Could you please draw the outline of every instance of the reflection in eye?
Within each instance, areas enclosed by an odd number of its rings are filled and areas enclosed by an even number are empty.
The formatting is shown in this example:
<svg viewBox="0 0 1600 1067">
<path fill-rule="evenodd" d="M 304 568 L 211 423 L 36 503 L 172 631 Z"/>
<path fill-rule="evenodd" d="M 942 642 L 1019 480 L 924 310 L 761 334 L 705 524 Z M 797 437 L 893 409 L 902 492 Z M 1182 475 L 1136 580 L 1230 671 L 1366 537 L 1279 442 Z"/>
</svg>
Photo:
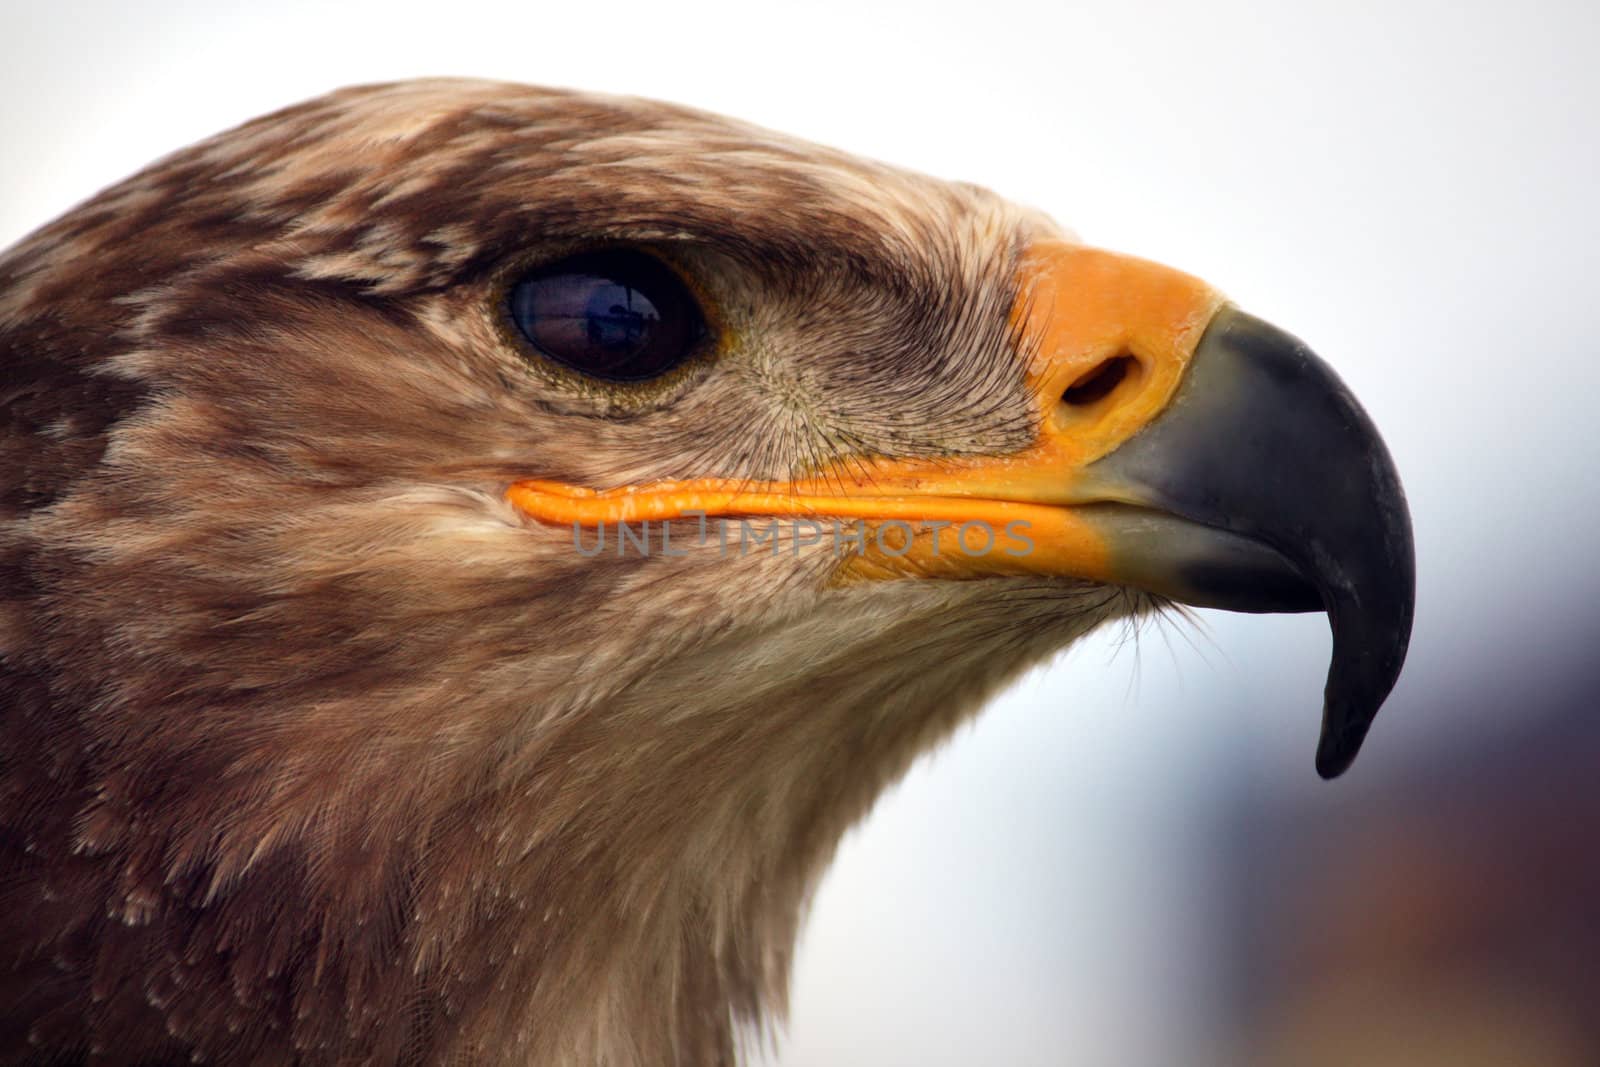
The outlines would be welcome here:
<svg viewBox="0 0 1600 1067">
<path fill-rule="evenodd" d="M 545 356 L 588 375 L 606 380 L 629 381 L 651 379 L 674 368 L 691 354 L 706 330 L 703 315 L 683 283 L 663 263 L 632 249 L 583 254 L 535 268 L 512 288 L 509 311 L 523 336 Z"/>
</svg>

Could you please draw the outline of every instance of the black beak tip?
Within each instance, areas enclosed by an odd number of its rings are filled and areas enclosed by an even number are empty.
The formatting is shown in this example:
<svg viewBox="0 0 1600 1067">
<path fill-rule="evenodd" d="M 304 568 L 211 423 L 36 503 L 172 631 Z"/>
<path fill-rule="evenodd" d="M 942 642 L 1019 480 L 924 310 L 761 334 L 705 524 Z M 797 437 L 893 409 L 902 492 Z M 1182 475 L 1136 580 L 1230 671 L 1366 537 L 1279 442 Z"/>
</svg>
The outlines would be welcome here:
<svg viewBox="0 0 1600 1067">
<path fill-rule="evenodd" d="M 1352 724 L 1340 729 L 1325 728 L 1320 739 L 1315 760 L 1316 771 L 1323 780 L 1332 780 L 1342 775 L 1350 768 L 1359 752 L 1366 735 L 1369 723 Z"/>
</svg>

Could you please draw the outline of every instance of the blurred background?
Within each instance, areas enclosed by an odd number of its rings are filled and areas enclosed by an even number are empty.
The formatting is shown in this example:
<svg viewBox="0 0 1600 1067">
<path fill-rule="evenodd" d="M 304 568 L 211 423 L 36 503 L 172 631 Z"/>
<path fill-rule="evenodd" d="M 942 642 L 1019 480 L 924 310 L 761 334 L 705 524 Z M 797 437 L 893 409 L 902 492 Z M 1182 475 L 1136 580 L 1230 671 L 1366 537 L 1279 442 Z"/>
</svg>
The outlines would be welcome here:
<svg viewBox="0 0 1600 1067">
<path fill-rule="evenodd" d="M 1278 4 L 1137 2 L 909 4 L 489 3 L 11 3 L 0 10 L 0 246 L 164 153 L 247 118 L 342 84 L 429 74 L 476 75 L 662 97 L 711 109 L 942 176 L 973 180 L 1052 213 L 1092 243 L 1157 259 L 1208 278 L 1250 310 L 1299 334 L 1340 370 L 1385 434 L 1408 489 L 1416 524 L 1420 588 L 1411 660 L 1353 772 L 1333 785 L 1316 780 L 1311 763 L 1329 644 L 1325 618 L 1218 615 L 1102 635 L 1025 680 L 896 788 L 846 841 L 806 927 L 788 1029 L 759 1055 L 778 1067 L 848 1064 L 1163 1065 L 1589 1065 L 1600 1063 L 1600 573 L 1594 562 L 1600 503 L 1600 208 L 1600 9 L 1590 0 Z"/>
</svg>

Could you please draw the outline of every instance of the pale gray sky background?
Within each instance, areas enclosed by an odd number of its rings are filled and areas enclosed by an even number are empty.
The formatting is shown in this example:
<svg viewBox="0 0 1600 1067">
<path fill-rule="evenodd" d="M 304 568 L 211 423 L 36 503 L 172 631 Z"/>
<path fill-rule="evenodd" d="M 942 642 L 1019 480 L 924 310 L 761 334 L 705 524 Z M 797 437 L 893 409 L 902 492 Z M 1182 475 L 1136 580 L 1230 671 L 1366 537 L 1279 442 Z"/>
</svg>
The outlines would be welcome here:
<svg viewBox="0 0 1600 1067">
<path fill-rule="evenodd" d="M 161 154 L 267 110 L 346 84 L 432 74 L 474 75 L 656 96 L 707 108 L 942 176 L 972 180 L 1049 211 L 1093 243 L 1167 262 L 1213 281 L 1248 309 L 1300 335 L 1340 370 L 1387 437 L 1414 506 L 1421 583 L 1411 662 L 1352 775 L 1331 787 L 1314 779 L 1312 757 L 1329 641 L 1322 616 L 1261 618 L 1205 613 L 1203 634 L 1174 623 L 1126 644 L 1110 633 L 1024 681 L 893 791 L 849 839 L 819 897 L 803 943 L 791 1026 L 773 1061 L 787 1067 L 842 1064 L 1170 1065 L 1196 1062 L 1213 1028 L 1219 879 L 1208 829 L 1238 782 L 1331 814 L 1439 739 L 1487 738 L 1541 709 L 1539 678 L 1560 677 L 1595 635 L 1599 304 L 1600 8 L 1590 2 L 1205 3 L 713 4 L 686 2 L 11 3 L 0 10 L 0 246 Z M 1494 676 L 1500 664 L 1530 681 L 1516 706 L 1472 700 L 1465 677 Z"/>
</svg>

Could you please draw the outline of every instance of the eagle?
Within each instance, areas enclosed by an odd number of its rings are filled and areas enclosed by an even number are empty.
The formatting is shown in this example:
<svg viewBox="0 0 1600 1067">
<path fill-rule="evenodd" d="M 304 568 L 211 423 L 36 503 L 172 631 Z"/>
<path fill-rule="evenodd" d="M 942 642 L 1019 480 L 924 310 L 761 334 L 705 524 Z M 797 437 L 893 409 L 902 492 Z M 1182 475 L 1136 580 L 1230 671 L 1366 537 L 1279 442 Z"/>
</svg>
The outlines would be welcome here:
<svg viewBox="0 0 1600 1067">
<path fill-rule="evenodd" d="M 426 80 L 346 89 L 256 120 L 163 159 L 42 228 L 0 256 L 0 1063 L 732 1064 L 749 1030 L 780 1013 L 803 907 L 842 834 L 906 768 L 1016 675 L 1102 625 L 1193 605 L 1262 612 L 1324 610 L 1334 633 L 1316 767 L 1328 778 L 1348 767 L 1404 661 L 1415 593 L 1411 525 L 1392 459 L 1350 390 L 1304 345 L 1177 269 L 1085 245 L 1049 218 L 976 186 L 932 179 L 677 105 L 473 80 Z"/>
</svg>

